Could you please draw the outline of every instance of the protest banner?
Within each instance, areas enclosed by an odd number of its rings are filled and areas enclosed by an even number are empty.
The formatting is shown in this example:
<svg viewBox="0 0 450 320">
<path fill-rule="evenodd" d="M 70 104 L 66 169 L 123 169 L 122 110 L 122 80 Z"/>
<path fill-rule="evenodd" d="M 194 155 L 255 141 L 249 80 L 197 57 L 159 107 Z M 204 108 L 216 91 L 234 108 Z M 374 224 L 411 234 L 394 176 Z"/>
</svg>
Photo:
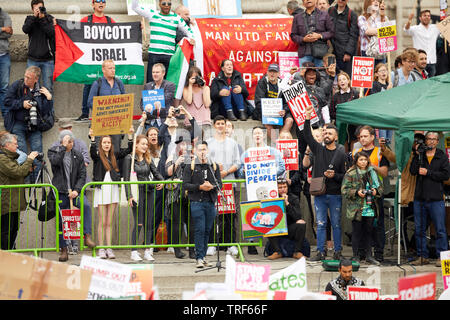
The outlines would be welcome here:
<svg viewBox="0 0 450 320">
<path fill-rule="evenodd" d="M 397 40 L 396 25 L 396 21 L 394 20 L 383 24 L 377 29 L 377 33 L 379 48 L 379 52 L 381 53 L 385 53 L 397 50 Z"/>
<path fill-rule="evenodd" d="M 131 277 L 132 270 L 130 266 L 106 260 L 83 255 L 80 264 L 80 268 L 92 271 L 92 277 L 89 289 L 87 300 L 102 300 L 112 298 L 116 298 L 125 297 L 129 288 L 129 284 Z"/>
<path fill-rule="evenodd" d="M 248 100 L 253 100 L 256 87 L 259 80 L 265 75 L 269 65 L 273 63 L 278 63 L 278 52 L 297 52 L 297 44 L 291 40 L 290 35 L 292 27 L 292 17 L 286 18 L 269 18 L 255 19 L 251 18 L 239 19 L 196 19 L 197 24 L 194 28 L 194 34 L 198 31 L 199 36 L 196 40 L 194 53 L 197 64 L 201 70 L 207 85 L 211 86 L 212 81 L 220 72 L 220 64 L 225 59 L 230 59 L 233 63 L 234 69 L 241 73 L 249 93 Z"/>
<path fill-rule="evenodd" d="M 85 300 L 87 297 L 92 275 L 92 271 L 83 270 L 78 266 L 39 258 L 20 253 L 16 253 L 0 250 L 0 300 Z"/>
<path fill-rule="evenodd" d="M 122 94 L 124 95 L 98 96 L 94 97 L 93 102 L 93 106 L 91 126 L 95 136 L 122 134 L 128 133 L 132 125 L 134 101 L 134 94 Z"/>
<path fill-rule="evenodd" d="M 379 300 L 380 292 L 379 288 L 363 287 L 352 286 L 348 286 L 347 288 L 348 300 Z"/>
<path fill-rule="evenodd" d="M 164 108 L 165 108 L 165 104 L 164 89 L 156 89 L 152 90 L 143 90 L 142 93 L 143 110 L 151 114 L 155 109 L 160 110 Z"/>
<path fill-rule="evenodd" d="M 130 280 L 128 287 L 126 291 L 125 296 L 140 296 L 144 300 L 149 300 L 152 294 L 153 290 L 153 264 L 135 264 L 131 265 L 131 269 L 132 268 Z"/>
<path fill-rule="evenodd" d="M 448 289 L 450 286 L 450 251 L 441 251 L 440 253 L 440 257 L 442 272 L 443 280 L 444 290 Z"/>
<path fill-rule="evenodd" d="M 233 183 L 224 183 L 222 186 L 222 192 L 224 197 L 223 198 L 221 194 L 218 194 L 218 199 L 216 204 L 216 208 L 218 212 L 218 214 L 228 214 L 235 213 L 236 211 L 234 193 Z"/>
<path fill-rule="evenodd" d="M 235 268 L 235 293 L 240 294 L 243 299 L 263 300 L 267 299 L 269 279 L 270 273 L 270 265 L 259 265 L 244 263 L 236 263 Z"/>
<path fill-rule="evenodd" d="M 241 17 L 242 13 L 241 0 L 183 0 L 184 5 L 189 8 L 191 16 L 196 17 L 223 17 Z"/>
<path fill-rule="evenodd" d="M 246 185 L 247 197 L 247 201 L 253 201 L 267 199 L 273 199 L 278 197 L 277 174 L 277 166 L 274 155 L 270 155 L 270 149 L 266 147 L 264 148 L 250 148 L 247 153 L 248 155 L 244 160 Z"/>
<path fill-rule="evenodd" d="M 157 9 L 157 4 L 156 6 L 157 0 L 139 0 L 139 6 L 143 8 L 147 11 L 153 10 L 156 11 Z M 137 13 L 133 10 L 132 9 L 132 0 L 126 0 L 127 4 L 127 14 L 132 16 L 133 15 L 137 15 Z"/>
<path fill-rule="evenodd" d="M 287 225 L 284 202 L 284 198 L 279 198 L 277 199 L 272 199 L 248 202 L 241 202 L 241 218 L 243 235 L 244 239 L 259 237 L 264 236 L 264 237 L 288 235 Z"/>
<path fill-rule="evenodd" d="M 307 284 L 306 265 L 306 261 L 304 257 L 287 267 L 281 270 L 274 274 L 270 276 L 269 280 L 268 295 L 268 299 L 280 299 L 285 298 L 282 300 L 297 300 L 302 294 L 307 292 Z M 283 297 L 282 292 L 286 293 Z"/>
<path fill-rule="evenodd" d="M 53 77 L 55 81 L 78 83 L 91 84 L 97 79 L 102 77 L 102 63 L 106 60 L 113 60 L 115 64 L 115 76 L 125 84 L 133 84 L 140 85 L 144 83 L 144 64 L 142 58 L 142 34 L 140 22 L 116 23 L 112 24 L 96 23 L 84 23 L 57 19 L 57 24 L 55 28 L 55 65 Z"/>
<path fill-rule="evenodd" d="M 435 300 L 436 288 L 436 273 L 431 273 L 421 274 L 404 277 L 399 279 L 398 284 L 398 292 L 399 300 Z"/>
<path fill-rule="evenodd" d="M 295 67 L 298 68 L 300 67 L 299 63 L 298 54 L 297 52 L 279 52 L 278 55 L 279 64 L 280 72 L 280 79 L 285 79 L 283 78 L 287 77 L 291 80 L 293 79 L 294 75 L 290 73 L 291 68 Z"/>
<path fill-rule="evenodd" d="M 280 116 L 279 112 L 282 110 L 283 106 L 282 99 L 276 98 L 271 99 L 269 98 L 263 98 L 262 100 L 261 98 L 262 119 L 262 123 L 265 124 L 274 125 L 278 125 L 282 126 L 283 124 L 283 117 Z"/>
<path fill-rule="evenodd" d="M 283 158 L 285 165 L 285 169 L 288 171 L 292 171 L 299 170 L 299 166 L 298 143 L 298 139 L 280 139 L 276 141 L 276 147 L 280 152 L 283 156 Z"/>
<path fill-rule="evenodd" d="M 372 88 L 374 72 L 374 68 L 375 60 L 373 57 L 360 57 L 354 56 L 352 62 L 352 70 L 351 87 L 360 88 Z"/>
<path fill-rule="evenodd" d="M 447 17 L 436 25 L 443 37 L 448 41 L 450 41 L 450 16 Z"/>
<path fill-rule="evenodd" d="M 303 125 L 304 127 L 306 108 L 313 105 L 306 90 L 306 87 L 304 82 L 300 80 L 300 81 L 293 84 L 282 91 L 290 109 L 292 115 L 296 123 L 300 130 L 303 130 Z M 310 123 L 313 124 L 319 121 L 319 118 L 315 110 L 314 110 L 311 115 Z"/>
<path fill-rule="evenodd" d="M 70 203 L 70 209 L 62 209 L 61 212 L 62 221 L 63 235 L 64 240 L 80 240 L 81 216 L 81 212 L 79 208 L 74 207 L 71 198 Z"/>
</svg>

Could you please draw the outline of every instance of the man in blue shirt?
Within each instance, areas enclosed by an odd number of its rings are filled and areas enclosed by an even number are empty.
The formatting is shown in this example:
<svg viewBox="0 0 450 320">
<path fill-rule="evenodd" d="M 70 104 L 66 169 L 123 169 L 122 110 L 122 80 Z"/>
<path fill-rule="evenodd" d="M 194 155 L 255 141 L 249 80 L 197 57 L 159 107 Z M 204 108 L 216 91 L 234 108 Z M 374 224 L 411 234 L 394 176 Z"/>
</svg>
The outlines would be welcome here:
<svg viewBox="0 0 450 320">
<path fill-rule="evenodd" d="M 401 56 L 402 64 L 400 68 L 395 70 L 391 72 L 391 80 L 393 84 L 393 87 L 401 86 L 418 80 L 422 80 L 422 77 L 419 77 L 416 73 L 412 72 L 415 68 L 418 60 L 418 53 L 414 50 L 410 49 L 405 51 Z"/>
</svg>

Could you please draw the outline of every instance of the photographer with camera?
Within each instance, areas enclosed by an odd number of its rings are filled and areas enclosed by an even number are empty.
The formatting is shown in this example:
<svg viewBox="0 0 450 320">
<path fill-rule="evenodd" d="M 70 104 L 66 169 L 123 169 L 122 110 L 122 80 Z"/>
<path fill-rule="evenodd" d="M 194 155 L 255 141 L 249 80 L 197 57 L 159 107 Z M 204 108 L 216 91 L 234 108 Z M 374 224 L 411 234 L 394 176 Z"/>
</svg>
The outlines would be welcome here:
<svg viewBox="0 0 450 320">
<path fill-rule="evenodd" d="M 346 173 L 343 179 L 341 189 L 342 195 L 347 200 L 346 215 L 352 222 L 352 242 L 353 256 L 352 260 L 359 261 L 365 258 L 367 263 L 377 265 L 381 264 L 372 256 L 371 243 L 374 221 L 379 215 L 379 202 L 374 199 L 380 198 L 382 193 L 382 185 L 374 168 L 371 164 L 369 155 L 364 151 L 359 151 L 354 156 L 354 164 Z"/>
<path fill-rule="evenodd" d="M 53 126 L 53 122 L 45 121 L 52 112 L 53 108 L 53 104 L 52 95 L 46 87 L 39 87 L 38 81 L 41 71 L 38 67 L 33 66 L 26 68 L 24 78 L 16 81 L 9 86 L 4 102 L 7 113 L 4 119 L 5 129 L 13 134 L 17 135 L 19 149 L 25 152 L 35 151 L 42 152 L 42 131 L 46 131 Z M 35 161 L 35 167 L 30 182 L 34 183 L 38 172 L 40 168 L 40 163 Z M 26 144 L 29 139 L 30 149 Z"/>
<path fill-rule="evenodd" d="M 424 265 L 429 263 L 429 255 L 426 238 L 426 230 L 428 226 L 427 222 L 431 219 L 435 227 L 436 233 L 436 253 L 438 257 L 436 265 L 440 267 L 439 252 L 448 250 L 447 235 L 445 221 L 444 187 L 443 182 L 450 178 L 450 167 L 448 158 L 444 152 L 437 148 L 439 141 L 439 133 L 430 131 L 425 134 L 424 140 L 416 136 L 416 140 L 415 153 L 410 166 L 410 174 L 417 176 L 416 181 L 414 197 L 414 208 L 415 238 L 416 242 L 418 259 L 412 262 L 413 265 Z"/>
<path fill-rule="evenodd" d="M 186 103 L 186 109 L 196 120 L 199 126 L 206 130 L 211 128 L 211 114 L 210 107 L 211 105 L 210 90 L 202 76 L 201 70 L 197 66 L 192 66 L 188 71 L 186 78 L 186 82 L 183 91 L 183 99 Z M 184 123 L 187 128 L 190 125 L 188 120 L 186 117 Z"/>
<path fill-rule="evenodd" d="M 33 14 L 26 17 L 24 24 L 22 28 L 23 32 L 28 35 L 29 39 L 27 67 L 36 66 L 42 70 L 42 85 L 51 92 L 53 92 L 53 76 L 54 68 L 55 46 L 55 31 L 54 26 L 55 20 L 53 16 L 49 15 L 46 11 L 43 0 L 31 0 L 31 7 Z"/>
<path fill-rule="evenodd" d="M 5 185 L 24 184 L 24 179 L 29 173 L 34 159 L 38 156 L 38 152 L 34 151 L 29 154 L 26 160 L 23 164 L 19 164 L 16 159 L 20 156 L 17 152 L 18 148 L 18 141 L 16 136 L 9 133 L 4 133 L 0 139 L 0 184 Z M 1 250 L 9 250 L 14 248 L 14 243 L 17 235 L 19 224 L 19 213 L 26 209 L 25 188 L 19 189 L 2 189 L 1 196 L 1 245 Z"/>
</svg>

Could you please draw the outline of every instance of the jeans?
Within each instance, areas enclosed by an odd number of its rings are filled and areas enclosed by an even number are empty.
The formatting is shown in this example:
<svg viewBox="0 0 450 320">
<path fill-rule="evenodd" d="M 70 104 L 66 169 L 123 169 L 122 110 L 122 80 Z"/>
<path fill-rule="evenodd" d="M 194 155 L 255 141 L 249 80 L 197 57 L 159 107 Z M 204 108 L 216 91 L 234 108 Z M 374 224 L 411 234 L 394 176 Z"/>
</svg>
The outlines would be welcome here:
<svg viewBox="0 0 450 320">
<path fill-rule="evenodd" d="M 341 71 L 343 71 L 347 73 L 350 77 L 351 79 L 352 73 L 352 59 L 349 59 L 351 60 L 345 62 L 343 61 L 343 57 L 339 57 L 341 58 L 336 58 L 336 63 L 337 67 L 336 74 L 337 74 Z"/>
<path fill-rule="evenodd" d="M 194 237 L 196 256 L 196 260 L 204 259 L 207 249 L 209 236 L 213 225 L 216 214 L 216 210 L 214 202 L 197 202 L 191 201 L 190 208 L 191 206 L 191 216 L 193 220 L 194 224 Z"/>
<path fill-rule="evenodd" d="M 324 254 L 325 252 L 326 231 L 327 225 L 327 219 L 328 211 L 329 209 L 331 223 L 333 234 L 334 248 L 335 252 L 342 250 L 341 239 L 341 213 L 342 199 L 341 195 L 322 195 L 315 197 L 314 204 L 316 212 L 317 228 L 317 250 Z"/>
<path fill-rule="evenodd" d="M 389 130 L 379 129 L 379 138 L 382 138 L 389 139 L 391 143 L 392 142 L 393 130 Z"/>
<path fill-rule="evenodd" d="M 7 90 L 9 84 L 10 74 L 11 63 L 10 56 L 9 54 L 4 54 L 6 55 L 0 56 L 0 105 L 2 116 L 5 117 L 6 111 L 3 103 Z"/>
<path fill-rule="evenodd" d="M 40 80 L 41 86 L 43 86 L 46 88 L 53 94 L 53 79 L 54 65 L 54 61 L 46 61 L 40 62 L 29 59 L 27 61 L 27 67 L 33 66 L 37 66 L 41 69 L 41 73 Z"/>
<path fill-rule="evenodd" d="M 153 81 L 152 72 L 153 65 L 157 63 L 162 63 L 165 67 L 166 71 L 165 72 L 164 80 L 166 78 L 168 71 L 170 60 L 172 56 L 173 55 L 161 54 L 155 54 L 149 53 L 148 55 L 147 78 L 146 83 Z"/>
<path fill-rule="evenodd" d="M 86 115 L 89 116 L 90 110 L 89 105 L 88 107 L 88 102 L 89 94 L 92 86 L 93 85 L 85 84 L 83 88 L 82 107 L 82 115 Z"/>
<path fill-rule="evenodd" d="M 428 78 L 435 76 L 436 72 L 436 64 L 427 64 L 426 69 L 425 69 L 428 73 Z"/>
<path fill-rule="evenodd" d="M 230 94 L 229 96 L 221 97 L 221 101 L 225 111 L 225 113 L 229 110 L 237 109 L 237 111 L 241 111 L 245 109 L 244 99 L 241 93 L 237 94 L 236 94 L 228 87 L 225 86 L 221 88 L 221 90 L 223 89 L 230 90 Z"/>
<path fill-rule="evenodd" d="M 371 235 L 373 232 L 373 227 L 374 217 L 362 217 L 362 221 L 352 220 L 352 248 L 354 257 L 371 257 L 372 255 L 371 244 L 370 246 L 371 240 Z"/>
<path fill-rule="evenodd" d="M 83 206 L 84 206 L 83 227 L 83 233 L 91 235 L 92 233 L 92 212 L 90 204 L 86 196 L 85 195 Z M 69 198 L 67 194 L 60 193 L 58 198 L 62 201 L 60 207 L 61 210 L 70 208 Z M 59 237 L 60 248 L 67 247 L 67 244 L 63 237 L 63 234 L 60 234 Z M 78 208 L 80 207 L 80 196 L 73 200 L 73 205 Z M 62 220 L 60 217 L 60 230 L 62 231 Z"/>
<path fill-rule="evenodd" d="M 320 67 L 323 66 L 323 62 L 322 58 L 315 58 L 312 56 L 305 56 L 301 58 L 299 58 L 299 64 L 301 68 L 304 62 L 313 62 L 316 67 Z"/>
<path fill-rule="evenodd" d="M 416 201 L 415 199 L 414 204 L 415 237 L 417 250 L 417 256 L 425 258 L 429 257 L 428 247 L 427 249 L 426 231 L 428 224 L 427 222 L 430 217 L 436 229 L 436 252 L 438 257 L 440 257 L 440 252 L 448 250 L 447 234 L 446 230 L 445 219 L 446 214 L 445 209 L 444 201 Z"/>
<path fill-rule="evenodd" d="M 24 122 L 20 121 L 16 121 L 10 133 L 17 135 L 18 149 L 28 154 L 32 151 L 42 152 L 42 133 L 37 130 L 32 132 L 28 131 L 26 126 Z M 34 183 L 37 179 L 37 175 L 41 167 L 41 162 L 36 160 L 34 162 L 35 168 L 32 173 L 30 177 L 31 181 L 28 182 Z M 28 149 L 27 143 L 27 139 L 29 139 L 30 147 L 31 150 Z"/>
<path fill-rule="evenodd" d="M 384 198 L 383 196 L 380 198 L 378 198 L 378 206 L 379 210 L 377 219 L 373 229 L 373 237 L 372 235 L 374 251 L 375 258 L 382 258 L 384 253 L 385 239 L 385 234 L 384 211 Z"/>
<path fill-rule="evenodd" d="M 156 228 L 157 231 L 158 226 L 154 226 L 154 206 L 155 196 L 154 189 L 148 188 L 152 185 L 138 185 L 139 193 L 139 203 L 132 208 L 134 220 L 134 227 L 132 233 L 132 245 L 136 245 L 139 239 L 139 234 L 144 226 L 144 244 L 148 245 L 152 243 L 152 236 Z"/>
</svg>

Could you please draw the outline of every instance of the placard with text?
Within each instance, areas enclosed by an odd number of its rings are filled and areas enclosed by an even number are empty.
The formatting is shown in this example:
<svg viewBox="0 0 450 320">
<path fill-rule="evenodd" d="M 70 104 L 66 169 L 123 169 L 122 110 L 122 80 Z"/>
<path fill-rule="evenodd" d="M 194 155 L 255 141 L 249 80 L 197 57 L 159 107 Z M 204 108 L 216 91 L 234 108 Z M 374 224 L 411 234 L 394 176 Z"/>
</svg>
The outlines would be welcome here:
<svg viewBox="0 0 450 320">
<path fill-rule="evenodd" d="M 379 47 L 379 51 L 380 53 L 384 53 L 393 51 L 397 50 L 397 41 L 396 24 L 395 19 L 394 21 L 390 21 L 384 24 L 379 28 L 377 30 L 378 41 Z"/>
<path fill-rule="evenodd" d="M 130 94 L 103 96 L 95 96 L 93 102 L 93 107 L 91 127 L 94 132 L 94 136 L 122 134 L 128 133 L 131 127 L 133 118 L 134 94 Z"/>
<path fill-rule="evenodd" d="M 280 139 L 276 141 L 276 147 L 280 152 L 282 154 L 285 165 L 285 169 L 291 171 L 299 170 L 299 166 L 298 145 L 298 139 Z"/>
<path fill-rule="evenodd" d="M 372 57 L 362 57 L 354 56 L 352 62 L 352 70 L 351 87 L 360 88 L 372 88 L 373 83 L 374 69 L 375 59 Z"/>
<path fill-rule="evenodd" d="M 312 106 L 312 103 L 307 92 L 305 84 L 302 80 L 293 84 L 282 91 L 290 109 L 291 114 L 300 130 L 303 130 L 305 119 L 306 108 L 309 106 Z M 319 117 L 314 109 L 311 115 L 310 123 L 313 124 L 319 121 Z"/>
</svg>

